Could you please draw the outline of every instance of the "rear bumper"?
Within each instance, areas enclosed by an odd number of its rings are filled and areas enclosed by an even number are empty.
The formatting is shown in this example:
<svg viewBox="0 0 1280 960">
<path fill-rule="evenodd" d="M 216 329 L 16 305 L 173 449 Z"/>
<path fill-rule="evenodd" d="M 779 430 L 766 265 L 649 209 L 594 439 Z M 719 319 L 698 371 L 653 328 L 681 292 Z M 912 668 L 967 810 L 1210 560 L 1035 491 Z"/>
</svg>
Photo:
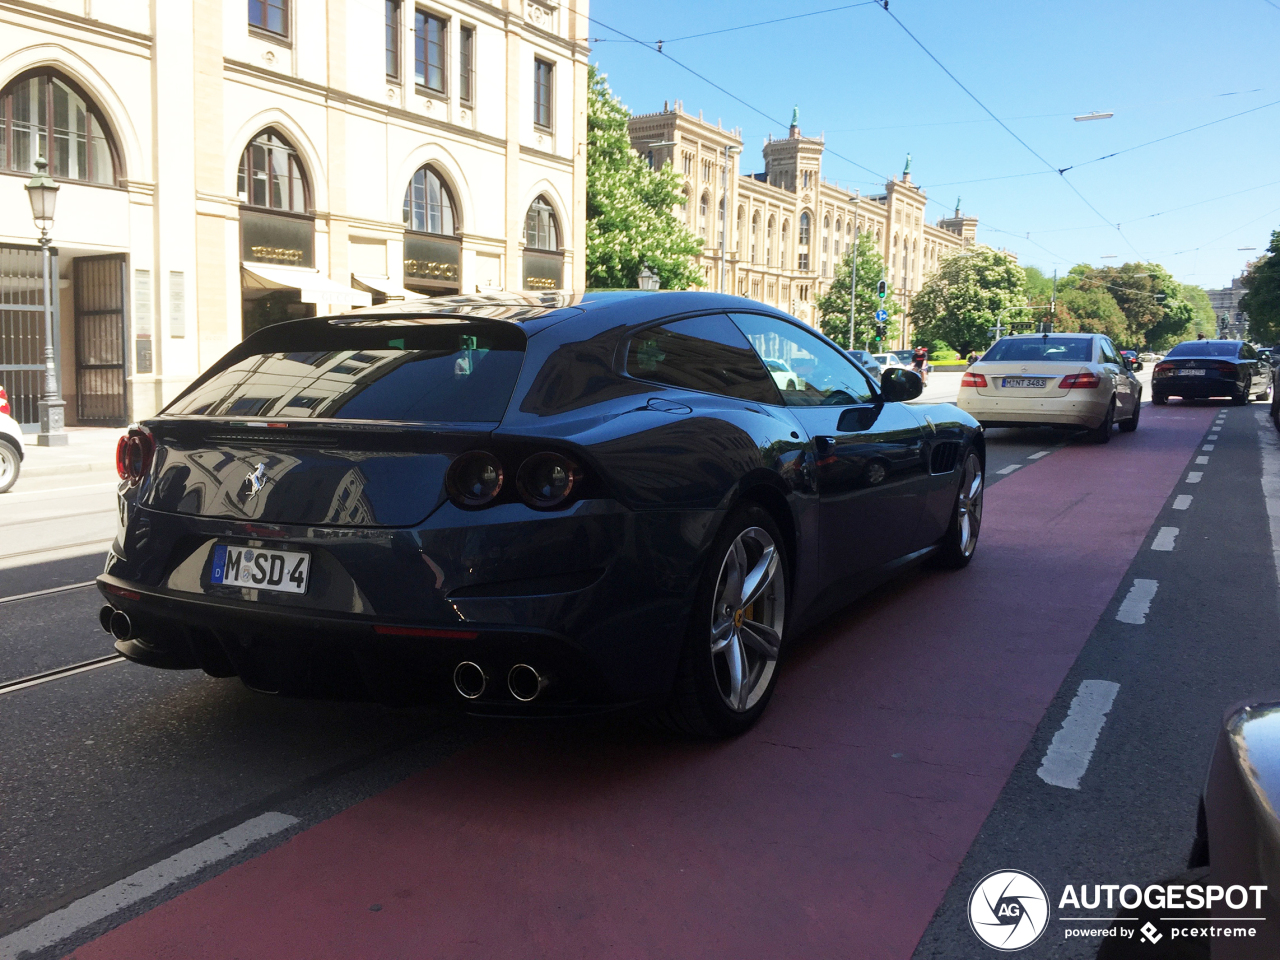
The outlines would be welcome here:
<svg viewBox="0 0 1280 960">
<path fill-rule="evenodd" d="M 1234 380 L 1198 378 L 1185 378 L 1167 377 L 1152 381 L 1152 393 L 1162 396 L 1172 396 L 1193 399 L 1203 399 L 1227 397 L 1241 397 L 1244 385 Z"/>
<path fill-rule="evenodd" d="M 1100 425 L 1106 413 L 1110 398 L 1096 398 L 1092 396 L 1085 398 L 998 398 L 982 396 L 972 389 L 961 391 L 956 405 L 986 426 L 1013 425 L 1040 425 L 1094 428 Z"/>
<path fill-rule="evenodd" d="M 493 510 L 488 524 L 451 525 L 450 514 L 416 529 L 345 531 L 287 528 L 246 540 L 241 525 L 141 510 L 133 517 L 98 583 L 106 599 L 134 621 L 134 636 L 117 646 L 131 660 L 157 667 L 201 668 L 216 676 L 238 676 L 255 689 L 296 696 L 457 703 L 479 712 L 583 712 L 661 698 L 670 690 L 705 549 L 717 525 L 718 511 L 629 511 L 610 501 L 595 501 L 559 514 Z M 311 578 L 305 598 L 208 584 L 212 548 L 218 541 L 311 552 Z M 534 704 L 521 704 L 506 691 L 506 674 L 516 663 L 527 663 L 553 681 Z M 453 669 L 465 660 L 479 664 L 491 681 L 480 699 L 466 702 L 452 688 Z"/>
</svg>

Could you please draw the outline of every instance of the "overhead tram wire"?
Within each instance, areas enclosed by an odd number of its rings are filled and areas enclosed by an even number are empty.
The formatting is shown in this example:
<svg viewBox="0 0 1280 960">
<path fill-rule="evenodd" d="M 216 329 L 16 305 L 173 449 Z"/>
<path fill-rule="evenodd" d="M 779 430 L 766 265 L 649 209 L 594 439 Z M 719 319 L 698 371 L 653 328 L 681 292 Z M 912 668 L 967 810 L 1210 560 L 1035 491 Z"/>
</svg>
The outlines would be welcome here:
<svg viewBox="0 0 1280 960">
<path fill-rule="evenodd" d="M 1208 203 L 1240 195 L 1280 184 L 1280 179 L 1229 193 L 1199 200 L 1155 213 L 1133 218 L 1127 221 L 1121 221 L 1121 225 L 1133 224 Z M 1052 228 L 1030 232 L 1040 234 L 1098 229 L 1097 225 L 1062 228 Z"/>
<path fill-rule="evenodd" d="M 1137 256 L 1141 255 L 1115 222 L 1109 220 L 1064 174 L 1070 167 L 1058 168 L 1037 151 L 992 111 L 939 60 L 906 26 L 889 8 L 886 0 L 883 9 L 915 44 L 971 99 L 1004 130 L 1030 153 L 1044 164 L 1048 169 L 1058 173 L 1065 184 L 1102 220 L 1115 228 L 1122 238 L 1134 251 Z"/>
<path fill-rule="evenodd" d="M 760 21 L 696 34 L 648 42 L 626 37 L 627 41 L 653 46 L 661 52 L 661 45 L 712 36 L 795 20 L 877 4 L 877 0 L 861 0 L 861 2 L 853 3 L 764 21 Z M 613 42 L 611 38 L 591 38 L 588 42 Z"/>
</svg>

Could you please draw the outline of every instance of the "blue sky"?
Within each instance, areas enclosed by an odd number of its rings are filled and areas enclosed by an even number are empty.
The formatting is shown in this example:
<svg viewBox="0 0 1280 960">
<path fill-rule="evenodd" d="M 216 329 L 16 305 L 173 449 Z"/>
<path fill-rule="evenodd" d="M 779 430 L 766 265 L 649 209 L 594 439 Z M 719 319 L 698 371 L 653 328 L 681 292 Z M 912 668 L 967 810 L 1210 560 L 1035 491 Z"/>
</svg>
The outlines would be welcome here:
<svg viewBox="0 0 1280 960">
<path fill-rule="evenodd" d="M 1280 6 L 1263 0 L 892 0 L 889 11 L 1026 145 L 1001 128 L 877 5 L 870 4 L 702 38 L 677 38 L 738 25 L 845 6 L 849 0 L 804 0 L 783 4 L 749 0 L 591 0 L 592 36 L 609 40 L 593 44 L 592 60 L 607 73 L 613 90 L 636 114 L 661 109 L 663 101 L 681 99 L 687 111 L 744 131 L 743 171 L 764 169 L 759 146 L 768 134 L 781 137 L 797 103 L 804 135 L 827 137 L 824 177 L 864 192 L 879 189 L 884 180 L 830 155 L 833 150 L 881 175 L 898 174 L 910 152 L 913 180 L 927 190 L 933 220 L 962 200 L 965 213 L 980 218 L 979 240 L 1016 251 L 1022 264 L 1065 271 L 1072 263 L 1116 264 L 1139 259 L 1161 262 L 1182 282 L 1222 287 L 1267 245 L 1271 229 L 1280 228 L 1280 66 Z M 1263 109 L 1106 160 L 1088 161 L 1256 107 Z M 686 71 L 677 60 L 756 107 L 770 120 Z M 603 23 L 645 41 L 664 40 L 663 53 L 623 40 Z M 1112 119 L 1078 123 L 1071 117 L 1093 111 L 1115 111 Z"/>
</svg>

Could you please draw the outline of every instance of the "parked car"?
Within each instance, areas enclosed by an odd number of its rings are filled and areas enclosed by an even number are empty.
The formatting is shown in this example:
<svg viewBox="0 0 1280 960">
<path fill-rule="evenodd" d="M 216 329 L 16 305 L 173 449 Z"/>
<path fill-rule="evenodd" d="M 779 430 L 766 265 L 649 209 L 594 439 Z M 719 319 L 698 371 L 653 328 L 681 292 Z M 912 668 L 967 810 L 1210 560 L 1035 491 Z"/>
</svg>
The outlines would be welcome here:
<svg viewBox="0 0 1280 960">
<path fill-rule="evenodd" d="M 803 385 L 802 379 L 781 360 L 771 359 L 764 362 L 778 389 L 792 391 Z"/>
<path fill-rule="evenodd" d="M 866 370 L 878 384 L 880 381 L 883 367 L 873 355 L 867 351 L 863 350 L 848 350 L 848 354 Z"/>
<path fill-rule="evenodd" d="M 1121 357 L 1129 361 L 1129 368 L 1136 372 L 1143 369 L 1143 364 L 1137 352 L 1132 350 L 1119 350 Z"/>
<path fill-rule="evenodd" d="M 877 387 L 837 346 L 796 319 L 754 301 L 711 293 L 603 293 L 580 296 L 476 296 L 406 302 L 267 326 L 237 345 L 156 416 L 130 428 L 119 455 L 121 520 L 99 587 L 108 602 L 99 615 L 124 657 L 157 668 L 199 668 L 271 692 L 406 701 L 428 696 L 489 713 L 579 713 L 624 707 L 651 710 L 676 729 L 707 736 L 739 733 L 760 717 L 774 689 L 778 659 L 792 636 L 870 588 L 896 560 L 927 554 L 951 568 L 969 563 L 981 529 L 985 448 L 978 422 L 950 404 L 911 405 L 922 385 L 911 371 L 891 370 Z M 774 360 L 798 375 L 794 386 L 778 386 Z"/>
<path fill-rule="evenodd" d="M 13 417 L 7 393 L 4 387 L 0 385 L 0 493 L 7 492 L 17 481 L 25 454 L 25 449 L 19 424 Z"/>
<path fill-rule="evenodd" d="M 1099 334 L 1028 334 L 1003 337 L 963 374 L 957 405 L 987 426 L 1045 426 L 1087 428 L 1098 443 L 1108 443 L 1115 423 L 1125 432 L 1136 430 L 1140 419 L 1142 387 L 1109 338 Z"/>
<path fill-rule="evenodd" d="M 1272 372 L 1269 366 L 1260 361 L 1254 348 L 1246 342 L 1235 340 L 1187 340 L 1173 347 L 1153 369 L 1152 384 L 1152 403 L 1163 404 L 1172 396 L 1188 399 L 1230 398 L 1238 405 L 1247 404 L 1251 398 L 1270 400 L 1272 393 Z"/>
<path fill-rule="evenodd" d="M 1153 363 L 1163 358 L 1163 355 L 1150 352 L 1144 352 L 1139 354 L 1139 360 L 1145 363 Z"/>
</svg>

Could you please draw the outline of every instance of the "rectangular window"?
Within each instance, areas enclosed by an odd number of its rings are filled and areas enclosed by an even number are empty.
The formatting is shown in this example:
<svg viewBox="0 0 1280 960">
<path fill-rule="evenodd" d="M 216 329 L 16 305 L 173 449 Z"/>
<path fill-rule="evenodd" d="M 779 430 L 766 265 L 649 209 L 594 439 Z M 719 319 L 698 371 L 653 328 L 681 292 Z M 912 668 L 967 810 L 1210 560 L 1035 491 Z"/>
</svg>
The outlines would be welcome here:
<svg viewBox="0 0 1280 960">
<path fill-rule="evenodd" d="M 550 129 L 552 125 L 552 97 L 553 63 L 539 59 L 535 59 L 535 124 L 540 127 Z"/>
<path fill-rule="evenodd" d="M 418 84 L 430 90 L 444 94 L 446 70 L 445 64 L 447 28 L 447 21 L 420 10 L 415 14 L 415 77 Z"/>
<path fill-rule="evenodd" d="M 400 0 L 384 0 L 385 6 L 385 19 L 386 75 L 389 80 L 398 80 L 400 76 L 400 20 L 401 4 Z"/>
<path fill-rule="evenodd" d="M 288 0 L 249 0 L 248 8 L 249 12 L 249 22 L 251 26 L 282 36 L 288 36 Z"/>
<path fill-rule="evenodd" d="M 798 254 L 798 269 L 801 271 L 809 271 L 809 255 L 806 251 Z"/>
<path fill-rule="evenodd" d="M 177 338 L 185 337 L 185 279 L 182 271 L 171 271 L 169 274 L 170 336 Z"/>
<path fill-rule="evenodd" d="M 460 26 L 459 47 L 459 95 L 461 102 L 469 104 L 473 102 L 473 74 L 474 40 L 475 30 L 473 26 Z"/>
</svg>

